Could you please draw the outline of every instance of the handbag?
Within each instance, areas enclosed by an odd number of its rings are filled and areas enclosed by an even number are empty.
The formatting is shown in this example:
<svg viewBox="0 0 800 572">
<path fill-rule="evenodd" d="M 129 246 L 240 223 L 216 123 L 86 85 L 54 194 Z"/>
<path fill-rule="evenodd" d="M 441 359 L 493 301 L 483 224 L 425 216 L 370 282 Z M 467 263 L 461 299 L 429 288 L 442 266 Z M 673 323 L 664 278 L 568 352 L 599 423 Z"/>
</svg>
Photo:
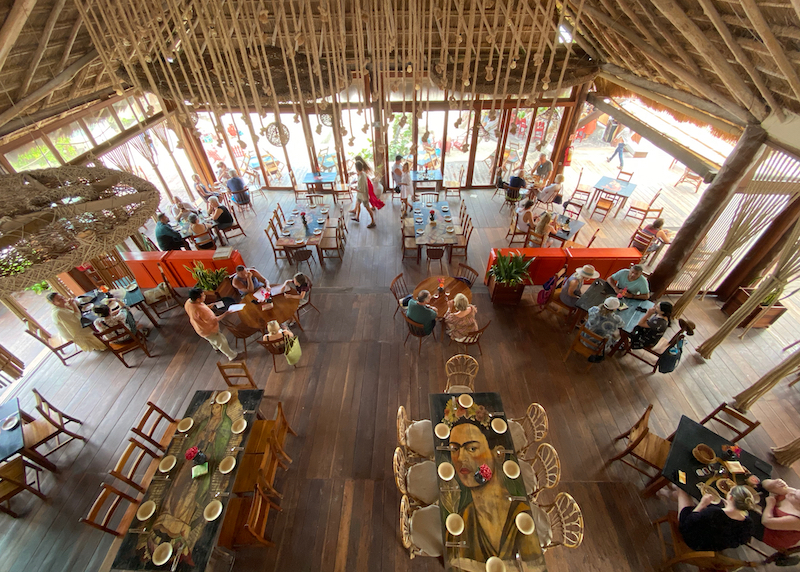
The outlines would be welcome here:
<svg viewBox="0 0 800 572">
<path fill-rule="evenodd" d="M 598 363 L 604 361 L 605 357 L 605 345 L 603 348 L 602 354 L 598 355 L 592 355 L 588 357 L 588 362 L 593 363 Z"/>
<path fill-rule="evenodd" d="M 559 193 L 560 194 L 557 194 L 553 201 L 556 205 L 557 204 L 561 205 L 563 201 L 563 195 Z"/>
<path fill-rule="evenodd" d="M 672 347 L 666 352 L 660 356 L 657 362 L 658 370 L 661 373 L 669 373 L 675 370 L 680 360 L 682 353 L 683 339 L 680 339 L 676 345 Z"/>
<path fill-rule="evenodd" d="M 283 336 L 285 343 L 284 350 L 284 354 L 288 364 L 293 366 L 298 362 L 302 355 L 302 352 L 299 341 L 297 337 L 289 337 L 284 334 Z"/>
</svg>

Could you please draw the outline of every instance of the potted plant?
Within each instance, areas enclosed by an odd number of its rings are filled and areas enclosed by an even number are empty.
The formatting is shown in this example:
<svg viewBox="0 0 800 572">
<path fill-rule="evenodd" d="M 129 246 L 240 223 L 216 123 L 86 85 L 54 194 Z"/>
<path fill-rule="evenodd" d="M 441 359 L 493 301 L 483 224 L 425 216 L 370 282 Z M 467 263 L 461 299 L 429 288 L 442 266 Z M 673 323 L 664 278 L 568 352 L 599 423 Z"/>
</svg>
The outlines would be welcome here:
<svg viewBox="0 0 800 572">
<path fill-rule="evenodd" d="M 504 255 L 498 252 L 495 262 L 488 272 L 489 278 L 488 286 L 491 299 L 493 303 L 514 305 L 520 302 L 525 286 L 524 281 L 529 278 L 528 269 L 533 259 L 527 259 L 518 251 L 515 253 Z"/>
<path fill-rule="evenodd" d="M 764 297 L 759 306 L 738 324 L 738 327 L 745 327 L 750 326 L 754 328 L 767 328 L 772 324 L 783 314 L 787 311 L 786 307 L 777 301 L 777 292 Z M 747 288 L 739 287 L 734 295 L 723 305 L 722 310 L 726 315 L 730 316 L 746 302 L 755 290 L 754 288 Z"/>
<path fill-rule="evenodd" d="M 193 268 L 184 265 L 185 269 L 190 272 L 193 278 L 196 282 L 196 287 L 200 288 L 206 292 L 207 297 L 213 301 L 217 298 L 221 297 L 216 290 L 223 284 L 228 275 L 228 271 L 226 268 L 214 269 L 206 269 L 204 265 L 201 261 L 196 261 Z"/>
</svg>

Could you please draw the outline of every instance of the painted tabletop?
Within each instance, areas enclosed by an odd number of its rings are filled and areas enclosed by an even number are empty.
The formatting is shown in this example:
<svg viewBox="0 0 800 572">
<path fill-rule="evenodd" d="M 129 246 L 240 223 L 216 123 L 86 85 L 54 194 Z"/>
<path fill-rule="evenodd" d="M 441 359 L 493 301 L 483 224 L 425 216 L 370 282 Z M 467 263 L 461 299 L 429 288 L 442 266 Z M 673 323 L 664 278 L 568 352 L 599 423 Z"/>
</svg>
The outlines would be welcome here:
<svg viewBox="0 0 800 572">
<path fill-rule="evenodd" d="M 414 182 L 437 181 L 442 181 L 443 177 L 441 171 L 437 169 L 432 170 L 427 170 L 427 178 L 424 177 L 426 173 L 424 170 L 418 171 L 411 171 L 410 173 L 411 181 Z"/>
<path fill-rule="evenodd" d="M 462 228 L 452 220 L 448 222 L 444 217 L 456 218 L 447 201 L 441 201 L 429 204 L 418 201 L 413 203 L 412 215 L 414 222 L 416 245 L 442 245 L 455 244 L 459 241 L 458 234 Z M 430 223 L 430 210 L 434 210 L 434 224 Z M 448 226 L 453 226 L 453 232 L 446 231 Z"/>
<path fill-rule="evenodd" d="M 21 419 L 14 429 L 6 430 L 0 430 L 0 462 L 4 461 L 21 451 L 24 447 L 22 424 Z M 9 400 L 0 407 L 0 425 L 8 418 L 15 416 L 19 419 L 20 415 L 19 404 L 18 399 L 14 398 Z"/>
<path fill-rule="evenodd" d="M 320 207 L 310 208 L 310 206 L 305 206 L 301 209 L 294 209 L 286 212 L 287 218 L 283 230 L 278 232 L 279 236 L 276 245 L 286 247 L 309 245 L 312 246 L 317 244 L 321 241 L 324 231 L 326 221 L 330 214 L 329 210 L 324 207 Z M 305 214 L 307 225 L 303 226 L 299 212 L 304 212 Z M 323 231 L 315 235 L 315 230 Z M 322 210 L 328 211 L 323 215 Z M 303 241 L 298 244 L 298 240 Z M 298 214 L 293 213 L 297 210 Z"/>
<path fill-rule="evenodd" d="M 337 177 L 337 172 L 321 172 L 317 174 L 313 172 L 309 172 L 304 175 L 302 182 L 304 184 L 334 183 Z"/>
<path fill-rule="evenodd" d="M 601 305 L 607 297 L 617 296 L 610 284 L 606 281 L 602 279 L 598 279 L 582 293 L 575 306 L 587 312 L 592 307 Z M 642 300 L 630 298 L 625 298 L 620 301 L 629 307 L 626 309 L 616 311 L 617 315 L 625 322 L 625 326 L 621 329 L 630 334 L 638 323 L 644 313 L 635 308 L 642 307 L 645 311 L 654 306 L 654 303 L 648 300 Z"/>
<path fill-rule="evenodd" d="M 621 197 L 630 197 L 634 191 L 637 185 L 632 183 L 623 181 L 606 176 L 602 176 L 598 181 L 593 188 L 615 194 Z"/>
<path fill-rule="evenodd" d="M 124 298 L 124 304 L 130 308 L 137 304 L 144 302 L 144 296 L 141 288 L 136 287 L 133 291 L 126 291 Z M 85 296 L 93 296 L 91 303 L 96 306 L 104 300 L 110 297 L 109 295 L 99 290 L 93 290 L 85 294 Z M 91 310 L 81 313 L 81 323 L 82 327 L 86 327 L 91 326 L 98 316 Z M 79 303 L 79 307 L 86 305 Z"/>
</svg>

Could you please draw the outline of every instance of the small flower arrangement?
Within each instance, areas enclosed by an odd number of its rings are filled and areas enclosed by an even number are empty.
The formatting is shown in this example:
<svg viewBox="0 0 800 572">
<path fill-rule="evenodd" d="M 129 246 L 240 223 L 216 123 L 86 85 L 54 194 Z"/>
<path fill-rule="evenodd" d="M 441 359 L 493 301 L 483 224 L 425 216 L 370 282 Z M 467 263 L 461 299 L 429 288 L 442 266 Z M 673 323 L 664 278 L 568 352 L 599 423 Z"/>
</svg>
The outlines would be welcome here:
<svg viewBox="0 0 800 572">
<path fill-rule="evenodd" d="M 732 457 L 735 455 L 736 458 L 739 458 L 742 450 L 738 445 L 722 445 L 722 450 Z"/>
<path fill-rule="evenodd" d="M 307 226 L 306 214 L 305 212 L 301 212 L 300 215 L 302 223 L 305 226 Z"/>
<path fill-rule="evenodd" d="M 438 290 L 441 291 L 445 288 L 444 287 L 445 282 L 444 278 L 440 277 L 438 280 Z"/>
<path fill-rule="evenodd" d="M 190 461 L 194 459 L 197 455 L 199 451 L 198 447 L 194 446 L 190 448 L 185 452 L 185 458 Z"/>
<path fill-rule="evenodd" d="M 491 469 L 486 464 L 482 464 L 476 472 L 474 476 L 476 481 L 480 484 L 484 484 L 491 479 L 493 474 Z"/>
<path fill-rule="evenodd" d="M 627 288 L 623 288 L 617 295 L 617 298 L 621 299 L 624 298 L 627 292 Z"/>
</svg>

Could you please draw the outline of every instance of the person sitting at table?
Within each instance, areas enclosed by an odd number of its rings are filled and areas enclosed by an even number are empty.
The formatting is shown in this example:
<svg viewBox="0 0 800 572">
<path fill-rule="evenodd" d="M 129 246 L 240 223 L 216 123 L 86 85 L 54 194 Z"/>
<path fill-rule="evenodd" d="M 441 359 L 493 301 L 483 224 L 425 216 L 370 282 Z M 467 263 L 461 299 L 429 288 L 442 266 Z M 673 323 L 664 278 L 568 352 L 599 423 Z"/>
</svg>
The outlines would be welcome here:
<svg viewBox="0 0 800 572">
<path fill-rule="evenodd" d="M 537 193 L 536 197 L 538 201 L 547 204 L 555 202 L 559 204 L 561 203 L 555 199 L 562 193 L 564 177 L 563 173 L 555 176 L 554 183 L 545 187 Z"/>
<path fill-rule="evenodd" d="M 197 214 L 193 213 L 189 215 L 188 220 L 192 234 L 197 238 L 194 242 L 198 249 L 214 249 L 216 246 L 214 239 L 210 231 L 210 225 L 201 223 Z"/>
<path fill-rule="evenodd" d="M 527 233 L 531 226 L 535 225 L 533 209 L 535 202 L 531 200 L 526 200 L 524 204 L 516 210 L 517 216 L 516 226 L 518 230 Z"/>
<path fill-rule="evenodd" d="M 217 167 L 216 177 L 220 184 L 225 185 L 229 177 L 230 170 L 223 161 L 218 161 L 216 165 Z"/>
<path fill-rule="evenodd" d="M 553 216 L 550 212 L 546 211 L 539 215 L 535 215 L 532 219 L 535 224 L 534 233 L 544 236 L 542 247 L 549 247 L 553 244 L 553 239 L 549 237 L 551 233 L 555 234 L 560 230 L 557 223 L 553 218 Z"/>
<path fill-rule="evenodd" d="M 458 342 L 462 341 L 467 335 L 479 330 L 476 318 L 477 310 L 475 305 L 470 304 L 466 296 L 461 293 L 457 293 L 453 300 L 448 301 L 448 308 L 444 316 L 444 320 L 448 335 L 454 340 Z"/>
<path fill-rule="evenodd" d="M 193 174 L 192 178 L 194 182 L 194 187 L 196 191 L 200 196 L 203 200 L 207 202 L 211 197 L 218 197 L 219 195 L 210 191 L 206 185 L 201 182 L 201 177 L 197 174 Z"/>
<path fill-rule="evenodd" d="M 163 251 L 187 249 L 189 248 L 184 238 L 175 230 L 169 225 L 169 219 L 166 214 L 160 213 L 157 217 L 157 221 L 155 232 L 155 237 L 159 248 Z"/>
<path fill-rule="evenodd" d="M 171 217 L 178 222 L 188 219 L 188 216 L 193 213 L 198 213 L 198 210 L 193 206 L 187 202 L 183 201 L 180 196 L 174 196 L 172 200 L 173 205 L 170 205 L 169 210 Z"/>
<path fill-rule="evenodd" d="M 253 293 L 261 287 L 269 286 L 269 282 L 263 277 L 263 275 L 254 268 L 247 268 L 242 265 L 238 265 L 234 276 L 232 282 L 233 287 L 237 289 L 242 296 Z"/>
<path fill-rule="evenodd" d="M 559 295 L 559 299 L 562 303 L 571 308 L 576 308 L 579 299 L 582 293 L 582 288 L 585 280 L 590 280 L 597 279 L 600 275 L 592 265 L 584 265 L 583 267 L 576 269 L 575 273 L 564 282 Z"/>
<path fill-rule="evenodd" d="M 545 153 L 540 153 L 538 160 L 533 169 L 534 174 L 539 180 L 540 185 L 546 183 L 553 168 L 553 163 L 549 160 L 547 158 Z"/>
<path fill-rule="evenodd" d="M 526 188 L 526 183 L 524 179 L 524 169 L 522 168 L 518 170 L 517 174 L 511 176 L 508 183 L 503 182 L 502 178 L 498 177 L 498 187 L 502 188 L 506 188 L 506 184 L 510 188 L 522 189 Z"/>
<path fill-rule="evenodd" d="M 679 529 L 684 542 L 694 551 L 719 551 L 740 546 L 748 542 L 754 531 L 754 522 L 747 512 L 754 509 L 756 504 L 751 492 L 744 486 L 734 486 L 725 497 L 724 507 L 712 504 L 713 496 L 705 493 L 696 507 L 693 499 L 682 489 L 677 490 L 679 521 Z"/>
<path fill-rule="evenodd" d="M 435 326 L 438 315 L 437 309 L 427 304 L 430 296 L 430 292 L 426 290 L 421 290 L 418 294 L 416 299 L 409 300 L 406 314 L 409 319 L 423 326 L 425 335 L 430 334 Z"/>
<path fill-rule="evenodd" d="M 111 328 L 116 328 L 120 326 L 124 326 L 134 334 L 137 330 L 137 324 L 131 312 L 126 308 L 120 306 L 116 311 L 112 312 L 108 305 L 100 304 L 94 308 L 94 312 L 98 317 L 93 321 L 93 327 L 98 333 Z M 128 336 L 115 341 L 115 342 L 128 341 L 132 338 Z M 143 328 L 142 331 L 145 336 L 149 335 L 149 330 Z M 108 341 L 108 336 L 103 336 L 104 340 Z"/>
<path fill-rule="evenodd" d="M 656 345 L 671 324 L 671 318 L 673 306 L 670 302 L 664 301 L 655 305 L 643 314 L 630 336 L 631 349 L 637 349 L 650 348 Z"/>
<path fill-rule="evenodd" d="M 284 282 L 283 289 L 286 293 L 285 296 L 288 298 L 300 299 L 300 303 L 299 307 L 302 307 L 308 303 L 308 292 L 310 292 L 312 285 L 307 277 L 302 273 L 297 273 L 293 278 Z"/>
<path fill-rule="evenodd" d="M 650 224 L 641 229 L 643 233 L 653 236 L 655 238 L 648 247 L 645 253 L 649 253 L 655 251 L 662 244 L 670 244 L 671 238 L 667 231 L 663 230 L 663 226 L 665 222 L 663 218 L 656 219 Z M 637 243 L 633 246 L 641 251 L 640 244 Z"/>
<path fill-rule="evenodd" d="M 221 205 L 218 198 L 212 197 L 207 204 L 208 212 L 212 219 L 217 223 L 217 227 L 222 230 L 228 229 L 233 225 L 234 221 L 233 217 L 226 206 Z"/>
<path fill-rule="evenodd" d="M 760 485 L 768 495 L 765 500 L 765 506 L 760 518 L 760 522 L 756 519 L 754 536 L 766 544 L 778 550 L 784 550 L 800 546 L 800 490 L 788 486 L 783 479 L 765 479 Z M 798 557 L 790 557 L 786 554 L 783 559 L 775 562 L 780 566 L 794 565 L 798 563 Z"/>
<path fill-rule="evenodd" d="M 236 204 L 245 205 L 250 203 L 250 195 L 243 179 L 237 175 L 236 170 L 230 169 L 228 173 L 229 177 L 226 183 L 227 188 L 231 191 L 231 200 Z"/>
<path fill-rule="evenodd" d="M 638 264 L 632 266 L 629 270 L 622 269 L 611 275 L 607 280 L 616 294 L 623 293 L 623 297 L 645 300 L 649 298 L 650 294 L 648 281 L 643 275 L 643 267 Z"/>
<path fill-rule="evenodd" d="M 54 325 L 60 336 L 66 341 L 72 341 L 83 351 L 104 351 L 108 348 L 93 335 L 91 328 L 84 328 L 81 323 L 81 315 L 74 300 L 69 300 L 57 292 L 50 291 L 46 296 L 47 301 L 53 306 L 51 316 Z"/>
<path fill-rule="evenodd" d="M 586 328 L 596 334 L 607 339 L 606 347 L 610 349 L 620 336 L 619 329 L 625 326 L 625 322 L 616 313 L 621 304 L 618 298 L 614 297 L 608 297 L 601 305 L 592 307 L 588 311 L 588 315 L 585 325 Z"/>
<path fill-rule="evenodd" d="M 290 338 L 294 337 L 293 332 L 288 328 L 281 328 L 281 325 L 275 320 L 271 320 L 267 325 L 267 334 L 263 336 L 262 341 L 267 342 L 276 342 L 284 340 L 286 337 Z"/>
</svg>

